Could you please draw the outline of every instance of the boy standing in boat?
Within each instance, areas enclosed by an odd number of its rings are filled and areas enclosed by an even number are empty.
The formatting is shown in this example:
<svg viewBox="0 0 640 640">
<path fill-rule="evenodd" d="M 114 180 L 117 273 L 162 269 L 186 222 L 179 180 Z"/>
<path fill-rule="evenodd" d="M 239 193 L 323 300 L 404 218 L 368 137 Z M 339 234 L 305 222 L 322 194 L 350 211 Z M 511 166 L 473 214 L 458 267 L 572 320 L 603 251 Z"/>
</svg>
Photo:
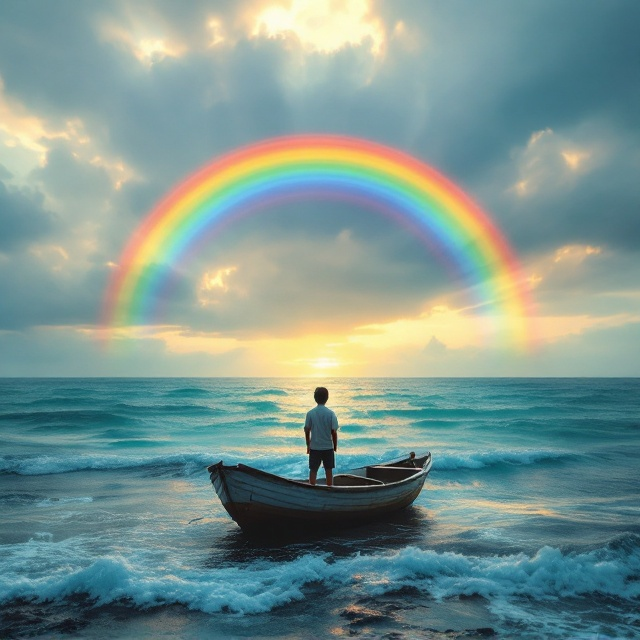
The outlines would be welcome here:
<svg viewBox="0 0 640 640">
<path fill-rule="evenodd" d="M 307 413 L 304 428 L 307 450 L 309 457 L 309 483 L 314 486 L 321 461 L 325 470 L 327 486 L 332 486 L 333 480 L 333 469 L 335 465 L 335 453 L 337 449 L 338 435 L 337 437 L 338 425 L 337 418 L 334 412 L 325 406 L 329 396 L 328 390 L 324 387 L 315 388 L 314 396 L 317 406 Z"/>
</svg>

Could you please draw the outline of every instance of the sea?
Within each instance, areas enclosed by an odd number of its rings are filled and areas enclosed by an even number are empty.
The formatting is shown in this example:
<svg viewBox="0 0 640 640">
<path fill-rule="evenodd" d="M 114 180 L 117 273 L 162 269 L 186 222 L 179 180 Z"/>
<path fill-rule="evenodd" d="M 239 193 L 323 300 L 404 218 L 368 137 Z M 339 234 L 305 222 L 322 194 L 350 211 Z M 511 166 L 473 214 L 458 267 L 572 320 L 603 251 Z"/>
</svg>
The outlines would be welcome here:
<svg viewBox="0 0 640 640">
<path fill-rule="evenodd" d="M 0 385 L 0 638 L 230 638 L 285 639 L 346 638 L 424 639 L 491 638 L 597 640 L 640 637 L 640 379 L 464 379 L 304 378 L 2 379 Z M 415 504 L 384 521 L 339 531 L 283 532 L 283 537 L 247 537 L 227 514 L 213 490 L 206 467 L 221 460 L 230 465 L 241 462 L 280 475 L 302 479 L 308 474 L 303 424 L 316 385 L 326 386 L 340 425 L 337 472 L 430 450 L 434 466 Z"/>
</svg>

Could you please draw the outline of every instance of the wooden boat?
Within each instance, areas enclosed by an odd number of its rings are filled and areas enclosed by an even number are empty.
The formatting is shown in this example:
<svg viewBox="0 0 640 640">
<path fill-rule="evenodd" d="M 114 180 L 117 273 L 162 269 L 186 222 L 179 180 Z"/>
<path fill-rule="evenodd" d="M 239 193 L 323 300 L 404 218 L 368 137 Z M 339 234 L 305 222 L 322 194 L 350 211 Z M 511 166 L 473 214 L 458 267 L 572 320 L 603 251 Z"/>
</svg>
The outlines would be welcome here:
<svg viewBox="0 0 640 640">
<path fill-rule="evenodd" d="M 244 531 L 281 532 L 293 529 L 337 527 L 354 525 L 381 518 L 411 504 L 420 493 L 431 467 L 431 454 L 427 453 L 417 458 L 413 452 L 406 458 L 381 464 L 371 465 L 336 474 L 333 486 L 326 486 L 325 479 L 311 486 L 307 480 L 285 478 L 241 464 L 226 467 L 222 461 L 208 467 L 213 486 L 227 512 Z"/>
</svg>

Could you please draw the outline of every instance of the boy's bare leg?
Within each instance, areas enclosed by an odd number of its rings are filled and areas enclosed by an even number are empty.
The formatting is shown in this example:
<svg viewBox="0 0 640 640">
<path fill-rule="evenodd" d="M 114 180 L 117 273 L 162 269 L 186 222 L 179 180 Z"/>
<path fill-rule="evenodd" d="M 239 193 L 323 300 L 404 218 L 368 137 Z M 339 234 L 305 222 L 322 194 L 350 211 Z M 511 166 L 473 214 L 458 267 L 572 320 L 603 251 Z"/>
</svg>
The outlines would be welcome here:
<svg viewBox="0 0 640 640">
<path fill-rule="evenodd" d="M 310 470 L 309 473 L 309 482 L 311 485 L 315 485 L 316 483 L 317 474 L 317 470 Z"/>
<path fill-rule="evenodd" d="M 327 486 L 332 486 L 333 482 L 333 470 L 331 469 L 325 469 L 326 478 L 326 482 Z"/>
</svg>

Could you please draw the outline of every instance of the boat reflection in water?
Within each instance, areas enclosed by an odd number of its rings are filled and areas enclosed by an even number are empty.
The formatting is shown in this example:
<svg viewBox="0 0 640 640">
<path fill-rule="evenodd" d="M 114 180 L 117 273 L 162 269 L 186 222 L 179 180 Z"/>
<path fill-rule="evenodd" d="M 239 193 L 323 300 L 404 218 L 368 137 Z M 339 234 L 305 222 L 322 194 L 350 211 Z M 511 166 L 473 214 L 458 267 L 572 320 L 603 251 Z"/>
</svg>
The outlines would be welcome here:
<svg viewBox="0 0 640 640">
<path fill-rule="evenodd" d="M 322 480 L 312 486 L 305 480 L 284 478 L 241 464 L 226 467 L 222 461 L 208 467 L 212 483 L 224 507 L 236 523 L 247 533 L 282 533 L 296 530 L 346 527 L 382 519 L 412 503 L 420 493 L 432 465 L 431 454 L 427 453 L 418 457 L 412 452 L 407 458 L 359 468 L 335 475 L 333 486 L 327 486 Z"/>
</svg>

